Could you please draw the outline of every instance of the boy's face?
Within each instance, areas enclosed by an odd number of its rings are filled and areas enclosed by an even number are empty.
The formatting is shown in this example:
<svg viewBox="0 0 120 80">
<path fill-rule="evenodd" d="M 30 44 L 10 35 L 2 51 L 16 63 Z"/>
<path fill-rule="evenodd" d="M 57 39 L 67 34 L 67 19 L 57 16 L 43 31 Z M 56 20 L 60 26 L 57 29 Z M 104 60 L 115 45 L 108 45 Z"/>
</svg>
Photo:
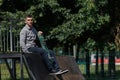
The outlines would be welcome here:
<svg viewBox="0 0 120 80">
<path fill-rule="evenodd" d="M 25 22 L 29 27 L 32 27 L 33 25 L 33 18 L 31 17 L 26 17 Z"/>
</svg>

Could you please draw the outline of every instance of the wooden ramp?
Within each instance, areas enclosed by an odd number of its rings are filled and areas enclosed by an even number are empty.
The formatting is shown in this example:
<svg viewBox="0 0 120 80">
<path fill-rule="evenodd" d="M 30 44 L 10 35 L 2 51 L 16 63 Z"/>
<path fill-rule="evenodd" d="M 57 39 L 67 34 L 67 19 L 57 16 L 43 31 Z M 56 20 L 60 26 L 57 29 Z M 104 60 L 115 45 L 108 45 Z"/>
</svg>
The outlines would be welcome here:
<svg viewBox="0 0 120 80">
<path fill-rule="evenodd" d="M 63 80 L 85 80 L 79 69 L 79 68 L 74 58 L 75 57 L 69 56 L 57 56 L 57 59 L 59 64 L 62 70 L 63 69 L 68 69 L 69 71 L 69 72 L 63 75 L 62 74 Z"/>
<path fill-rule="evenodd" d="M 61 65 L 59 66 L 63 69 L 69 69 L 69 72 L 65 74 L 56 76 L 50 76 L 48 71 L 44 63 L 43 62 L 43 61 L 40 55 L 38 54 L 23 54 L 23 59 L 29 74 L 32 79 L 33 80 L 85 80 L 80 71 L 73 57 L 69 56 L 56 56 L 57 59 L 59 64 Z"/>
</svg>

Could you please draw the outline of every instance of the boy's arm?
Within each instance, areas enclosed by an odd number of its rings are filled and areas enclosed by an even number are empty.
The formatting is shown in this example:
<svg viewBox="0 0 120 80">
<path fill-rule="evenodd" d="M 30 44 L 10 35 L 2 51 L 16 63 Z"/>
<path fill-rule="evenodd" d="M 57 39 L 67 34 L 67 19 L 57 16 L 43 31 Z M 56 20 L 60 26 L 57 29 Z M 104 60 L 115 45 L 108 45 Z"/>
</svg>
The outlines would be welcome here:
<svg viewBox="0 0 120 80">
<path fill-rule="evenodd" d="M 20 47 L 22 48 L 23 52 L 26 52 L 28 48 L 26 46 L 26 34 L 25 30 L 22 30 L 20 33 Z"/>
</svg>

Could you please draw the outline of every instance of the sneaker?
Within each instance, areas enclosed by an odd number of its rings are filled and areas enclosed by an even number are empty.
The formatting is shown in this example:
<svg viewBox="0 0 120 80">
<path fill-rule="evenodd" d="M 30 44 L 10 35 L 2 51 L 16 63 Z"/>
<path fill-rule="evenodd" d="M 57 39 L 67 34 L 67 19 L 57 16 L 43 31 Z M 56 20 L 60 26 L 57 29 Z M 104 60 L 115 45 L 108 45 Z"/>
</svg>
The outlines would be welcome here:
<svg viewBox="0 0 120 80">
<path fill-rule="evenodd" d="M 52 75 L 58 75 L 63 74 L 69 71 L 70 70 L 59 70 L 59 71 L 51 73 L 49 74 Z"/>
<path fill-rule="evenodd" d="M 57 75 L 61 74 L 61 71 L 63 70 L 58 70 L 60 71 L 53 71 L 49 74 L 52 75 Z"/>
<path fill-rule="evenodd" d="M 70 70 L 66 69 L 64 70 L 62 70 L 62 74 L 68 72 Z"/>
</svg>

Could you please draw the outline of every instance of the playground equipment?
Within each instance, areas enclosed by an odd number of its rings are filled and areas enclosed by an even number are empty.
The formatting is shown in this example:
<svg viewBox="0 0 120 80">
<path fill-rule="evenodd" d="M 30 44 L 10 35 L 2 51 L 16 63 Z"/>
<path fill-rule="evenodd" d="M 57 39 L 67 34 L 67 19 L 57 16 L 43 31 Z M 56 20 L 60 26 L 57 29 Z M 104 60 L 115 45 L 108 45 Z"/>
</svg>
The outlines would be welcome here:
<svg viewBox="0 0 120 80">
<path fill-rule="evenodd" d="M 59 64 L 61 65 L 59 66 L 63 69 L 67 69 L 65 68 L 69 69 L 69 72 L 65 74 L 62 75 L 52 76 L 49 75 L 49 72 L 46 67 L 43 61 L 41 56 L 38 54 L 32 54 L 34 53 L 30 54 L 14 53 L 7 54 L 3 53 L 5 54 L 0 54 L 0 59 L 12 59 L 14 63 L 13 66 L 15 66 L 11 69 L 7 62 L 6 60 L 6 62 L 8 69 L 11 75 L 11 79 L 14 80 L 16 80 L 16 75 L 15 64 L 14 60 L 16 59 L 20 59 L 20 63 L 21 79 L 19 80 L 24 80 L 23 73 L 24 75 L 23 70 L 23 62 L 24 64 L 25 65 L 28 72 L 29 76 L 32 80 L 74 80 L 72 79 L 77 80 L 85 80 L 80 71 L 73 57 L 69 56 L 56 56 Z"/>
</svg>

